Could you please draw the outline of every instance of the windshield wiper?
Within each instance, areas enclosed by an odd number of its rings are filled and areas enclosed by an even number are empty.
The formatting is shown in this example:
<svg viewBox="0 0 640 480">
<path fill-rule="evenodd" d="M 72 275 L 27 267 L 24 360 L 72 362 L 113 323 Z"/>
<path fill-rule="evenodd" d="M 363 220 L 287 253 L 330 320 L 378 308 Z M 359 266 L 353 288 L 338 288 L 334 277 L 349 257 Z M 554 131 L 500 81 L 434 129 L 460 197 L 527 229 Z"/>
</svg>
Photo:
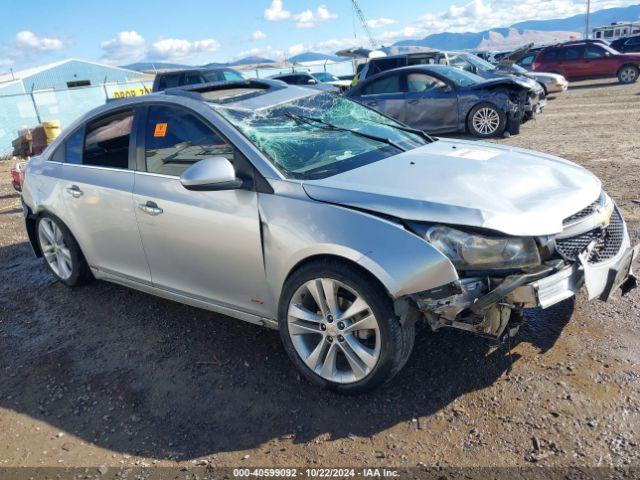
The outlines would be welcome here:
<svg viewBox="0 0 640 480">
<path fill-rule="evenodd" d="M 372 140 L 389 145 L 405 153 L 407 150 L 395 142 L 387 138 L 374 135 L 347 128 L 334 125 L 319 118 L 313 117 L 309 117 L 299 114 L 291 112 L 285 112 L 284 115 L 292 119 L 312 126 L 315 124 L 323 125 L 323 128 L 338 131 L 344 131 Z"/>
<path fill-rule="evenodd" d="M 389 127 L 417 135 L 425 139 L 428 143 L 432 143 L 436 141 L 436 139 L 425 132 L 421 130 L 412 128 L 407 126 L 393 124 L 389 124 L 370 119 L 366 119 L 366 121 L 380 125 Z"/>
</svg>

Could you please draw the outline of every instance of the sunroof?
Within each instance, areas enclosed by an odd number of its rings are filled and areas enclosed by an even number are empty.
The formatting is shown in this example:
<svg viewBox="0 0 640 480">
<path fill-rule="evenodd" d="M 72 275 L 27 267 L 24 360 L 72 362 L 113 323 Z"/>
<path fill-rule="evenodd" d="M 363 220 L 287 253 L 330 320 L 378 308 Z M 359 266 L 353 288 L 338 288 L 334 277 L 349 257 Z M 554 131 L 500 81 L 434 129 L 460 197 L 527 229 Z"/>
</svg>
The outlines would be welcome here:
<svg viewBox="0 0 640 480">
<path fill-rule="evenodd" d="M 204 100 L 217 103 L 224 103 L 241 100 L 265 93 L 269 90 L 268 89 L 251 87 L 249 88 L 236 88 L 217 90 L 212 90 L 200 92 L 201 95 Z"/>
</svg>

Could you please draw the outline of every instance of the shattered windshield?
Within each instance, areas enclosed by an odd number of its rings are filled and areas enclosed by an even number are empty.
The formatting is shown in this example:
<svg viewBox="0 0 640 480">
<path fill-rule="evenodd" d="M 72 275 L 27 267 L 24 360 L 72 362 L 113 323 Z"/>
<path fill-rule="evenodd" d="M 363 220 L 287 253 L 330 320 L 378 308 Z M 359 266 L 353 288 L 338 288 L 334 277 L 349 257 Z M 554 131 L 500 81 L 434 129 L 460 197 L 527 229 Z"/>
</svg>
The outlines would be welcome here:
<svg viewBox="0 0 640 480">
<path fill-rule="evenodd" d="M 417 134 L 404 130 L 404 126 L 364 106 L 331 93 L 323 93 L 257 110 L 248 110 L 230 106 L 216 105 L 215 108 L 265 154 L 282 173 L 289 178 L 308 179 L 324 178 L 402 153 L 426 144 L 428 140 Z"/>
</svg>

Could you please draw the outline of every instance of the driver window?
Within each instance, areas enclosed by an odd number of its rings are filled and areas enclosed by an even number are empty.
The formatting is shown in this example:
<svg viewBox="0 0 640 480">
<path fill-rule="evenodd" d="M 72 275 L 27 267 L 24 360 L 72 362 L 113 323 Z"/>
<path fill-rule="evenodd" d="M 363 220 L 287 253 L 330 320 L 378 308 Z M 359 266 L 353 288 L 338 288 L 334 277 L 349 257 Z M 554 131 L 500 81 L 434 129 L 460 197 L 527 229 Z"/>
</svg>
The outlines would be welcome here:
<svg viewBox="0 0 640 480">
<path fill-rule="evenodd" d="M 206 124 L 194 115 L 182 109 L 166 106 L 149 106 L 147 117 L 145 149 L 146 168 L 148 172 L 169 175 L 178 176 L 191 165 L 203 159 L 218 156 L 224 157 L 233 162 L 234 158 L 234 149 Z"/>
<path fill-rule="evenodd" d="M 425 92 L 430 91 L 436 89 L 444 89 L 446 86 L 446 84 L 440 80 L 425 74 L 419 73 L 412 73 L 407 76 L 407 80 L 408 92 Z"/>
</svg>

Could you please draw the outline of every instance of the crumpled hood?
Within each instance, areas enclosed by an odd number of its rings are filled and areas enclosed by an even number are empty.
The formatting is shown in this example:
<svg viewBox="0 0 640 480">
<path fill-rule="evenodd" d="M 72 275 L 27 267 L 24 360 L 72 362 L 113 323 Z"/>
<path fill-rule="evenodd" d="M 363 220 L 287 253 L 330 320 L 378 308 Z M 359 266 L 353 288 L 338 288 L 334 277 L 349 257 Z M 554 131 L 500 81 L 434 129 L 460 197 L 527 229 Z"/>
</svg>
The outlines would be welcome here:
<svg viewBox="0 0 640 480">
<path fill-rule="evenodd" d="M 480 83 L 475 84 L 467 88 L 471 90 L 477 90 L 487 88 L 496 85 L 512 86 L 516 86 L 527 89 L 530 89 L 531 86 L 528 80 L 531 79 L 525 79 L 522 77 L 513 76 L 509 75 L 499 75 L 486 80 Z"/>
<path fill-rule="evenodd" d="M 534 79 L 506 72 L 492 70 L 490 71 L 486 71 L 478 72 L 479 75 L 488 80 L 477 85 L 484 86 L 500 83 L 500 80 L 529 89 L 535 93 L 540 94 L 543 90 L 540 84 Z"/>
<path fill-rule="evenodd" d="M 601 190 L 601 183 L 593 174 L 579 166 L 560 158 L 516 148 L 480 142 L 449 140 L 440 140 L 428 145 L 321 180 L 304 181 L 303 187 L 311 199 L 362 209 L 403 219 L 484 228 L 519 236 L 532 236 L 554 234 L 562 231 L 564 219 L 582 209 L 597 199 Z"/>
</svg>

